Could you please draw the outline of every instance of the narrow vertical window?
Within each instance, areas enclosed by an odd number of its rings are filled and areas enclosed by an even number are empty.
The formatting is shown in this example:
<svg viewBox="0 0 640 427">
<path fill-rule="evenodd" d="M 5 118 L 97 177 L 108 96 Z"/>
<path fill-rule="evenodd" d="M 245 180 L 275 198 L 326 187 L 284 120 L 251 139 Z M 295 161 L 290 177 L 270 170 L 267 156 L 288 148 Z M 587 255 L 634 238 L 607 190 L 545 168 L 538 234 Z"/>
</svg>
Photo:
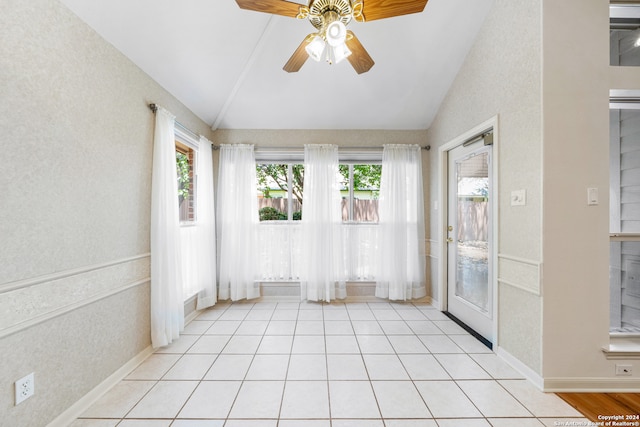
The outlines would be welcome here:
<svg viewBox="0 0 640 427">
<path fill-rule="evenodd" d="M 636 4 L 610 4 L 610 65 L 615 66 L 640 66 L 640 5 Z"/>
<path fill-rule="evenodd" d="M 176 140 L 176 160 L 178 188 L 179 214 L 180 223 L 192 222 L 196 222 L 195 189 L 196 182 L 195 177 L 195 171 L 196 151 L 188 146 Z"/>
<path fill-rule="evenodd" d="M 610 134 L 611 138 L 610 155 L 610 331 L 614 334 L 640 334 L 640 97 L 637 103 L 626 102 L 622 103 L 611 102 L 610 119 Z M 625 107 L 620 109 L 612 107 Z"/>
</svg>

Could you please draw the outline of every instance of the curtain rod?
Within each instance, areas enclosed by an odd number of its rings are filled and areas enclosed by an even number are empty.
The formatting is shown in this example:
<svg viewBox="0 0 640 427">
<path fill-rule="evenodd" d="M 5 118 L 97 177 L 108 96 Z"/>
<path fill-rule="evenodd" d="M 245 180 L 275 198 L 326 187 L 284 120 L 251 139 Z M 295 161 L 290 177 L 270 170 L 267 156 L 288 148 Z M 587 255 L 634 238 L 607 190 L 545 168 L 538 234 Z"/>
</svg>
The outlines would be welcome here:
<svg viewBox="0 0 640 427">
<path fill-rule="evenodd" d="M 261 146 L 254 144 L 255 150 L 262 151 L 303 151 L 305 147 L 301 146 L 292 147 L 272 146 Z M 384 146 L 341 146 L 337 145 L 340 151 L 369 151 L 382 150 Z M 428 151 L 432 148 L 429 144 L 424 146 L 420 146 L 421 149 Z M 417 145 L 415 144 L 406 144 L 409 145 Z"/>
<path fill-rule="evenodd" d="M 199 139 L 201 135 L 193 131 L 179 122 L 175 120 L 175 126 L 179 128 L 180 128 L 180 130 L 186 133 L 195 140 L 199 140 Z M 155 114 L 158 108 L 158 105 L 154 103 L 150 103 L 148 106 L 152 111 Z M 217 150 L 219 149 L 219 146 L 215 145 L 214 143 L 210 141 L 212 146 L 212 149 Z"/>
<path fill-rule="evenodd" d="M 199 139 L 200 135 L 194 132 L 179 122 L 175 120 L 175 125 L 191 135 L 195 139 Z M 302 149 L 302 147 L 260 147 L 256 146 L 256 149 L 264 149 L 283 150 Z M 382 146 L 370 147 L 345 147 L 342 149 L 363 150 L 367 150 L 382 149 Z M 150 103 L 148 106 L 155 114 L 158 108 L 158 105 L 154 103 Z M 429 151 L 431 148 L 430 144 L 425 146 L 420 146 L 420 148 Z M 211 142 L 213 150 L 219 150 L 220 146 L 215 144 Z"/>
</svg>

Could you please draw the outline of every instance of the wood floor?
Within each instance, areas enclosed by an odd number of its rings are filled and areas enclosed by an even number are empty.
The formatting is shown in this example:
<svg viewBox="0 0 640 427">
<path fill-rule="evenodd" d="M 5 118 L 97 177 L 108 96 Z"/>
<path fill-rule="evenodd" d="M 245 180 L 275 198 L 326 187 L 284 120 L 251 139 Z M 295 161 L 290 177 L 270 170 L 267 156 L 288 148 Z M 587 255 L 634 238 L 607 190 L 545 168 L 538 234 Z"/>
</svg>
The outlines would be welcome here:
<svg viewBox="0 0 640 427">
<path fill-rule="evenodd" d="M 598 416 L 614 415 L 635 415 L 640 416 L 640 393 L 557 393 L 557 395 L 563 399 L 593 422 L 602 421 Z M 640 419 L 635 418 L 626 421 L 640 421 Z"/>
</svg>

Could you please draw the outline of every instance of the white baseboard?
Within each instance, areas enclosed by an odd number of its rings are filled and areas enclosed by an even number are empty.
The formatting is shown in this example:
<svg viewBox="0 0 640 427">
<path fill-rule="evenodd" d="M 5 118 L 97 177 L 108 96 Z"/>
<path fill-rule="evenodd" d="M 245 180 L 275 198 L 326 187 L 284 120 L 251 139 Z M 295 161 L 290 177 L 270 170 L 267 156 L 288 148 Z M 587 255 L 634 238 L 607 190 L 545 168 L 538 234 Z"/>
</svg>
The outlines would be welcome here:
<svg viewBox="0 0 640 427">
<path fill-rule="evenodd" d="M 94 403 L 114 386 L 128 375 L 128 374 L 153 353 L 153 349 L 150 345 L 126 363 L 120 368 L 93 389 L 47 425 L 47 427 L 67 427 L 72 423 Z"/>
<path fill-rule="evenodd" d="M 201 314 L 202 310 L 194 310 L 186 316 L 184 322 L 185 326 L 186 326 L 193 320 Z"/>
<path fill-rule="evenodd" d="M 576 392 L 615 393 L 640 393 L 640 383 L 637 377 L 631 377 L 629 378 L 548 378 L 544 380 L 544 392 Z"/>
<path fill-rule="evenodd" d="M 501 347 L 497 347 L 496 354 L 527 379 L 535 386 L 544 392 L 544 381 L 542 377 L 536 372 L 528 366 L 523 363 L 518 359 L 505 350 Z"/>
<path fill-rule="evenodd" d="M 509 364 L 527 379 L 535 386 L 544 392 L 580 392 L 613 393 L 617 392 L 624 393 L 640 393 L 640 383 L 637 377 L 621 378 L 589 378 L 585 377 L 581 378 L 562 377 L 550 378 L 544 378 L 516 358 L 505 350 L 499 347 L 496 354 Z"/>
</svg>

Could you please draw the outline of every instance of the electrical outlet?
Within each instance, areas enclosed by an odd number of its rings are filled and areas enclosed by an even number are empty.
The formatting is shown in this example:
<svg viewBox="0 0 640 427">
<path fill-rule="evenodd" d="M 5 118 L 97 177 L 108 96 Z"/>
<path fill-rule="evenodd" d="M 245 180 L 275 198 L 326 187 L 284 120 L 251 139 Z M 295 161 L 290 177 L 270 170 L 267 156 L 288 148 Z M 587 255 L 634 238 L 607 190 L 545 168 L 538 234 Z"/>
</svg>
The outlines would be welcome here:
<svg viewBox="0 0 640 427">
<path fill-rule="evenodd" d="M 615 367 L 616 371 L 615 372 L 617 376 L 629 376 L 633 375 L 632 369 L 632 365 L 626 365 L 616 364 Z"/>
<path fill-rule="evenodd" d="M 32 373 L 15 382 L 15 406 L 21 403 L 25 400 L 33 395 L 35 390 L 34 373 Z"/>
</svg>

